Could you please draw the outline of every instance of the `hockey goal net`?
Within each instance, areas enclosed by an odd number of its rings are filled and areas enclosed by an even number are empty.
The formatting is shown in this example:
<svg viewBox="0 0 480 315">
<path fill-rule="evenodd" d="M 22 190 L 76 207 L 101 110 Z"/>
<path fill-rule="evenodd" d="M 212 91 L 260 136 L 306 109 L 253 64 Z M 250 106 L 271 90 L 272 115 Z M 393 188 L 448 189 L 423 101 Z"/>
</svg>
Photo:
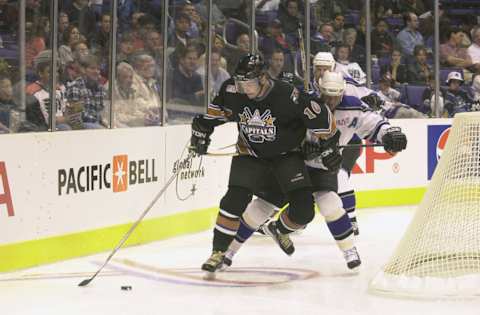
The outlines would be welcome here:
<svg viewBox="0 0 480 315">
<path fill-rule="evenodd" d="M 370 291 L 384 294 L 417 297 L 463 297 L 480 295 L 480 113 L 462 113 L 455 116 L 446 146 L 425 195 L 403 237 L 390 260 L 370 283 Z"/>
</svg>

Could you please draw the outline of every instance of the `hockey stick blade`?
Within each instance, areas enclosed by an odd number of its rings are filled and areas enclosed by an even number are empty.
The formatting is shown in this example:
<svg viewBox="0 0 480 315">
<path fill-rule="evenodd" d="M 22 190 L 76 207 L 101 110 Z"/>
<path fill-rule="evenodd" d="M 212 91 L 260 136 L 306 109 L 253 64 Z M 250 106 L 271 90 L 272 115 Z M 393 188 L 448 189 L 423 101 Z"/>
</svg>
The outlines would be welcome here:
<svg viewBox="0 0 480 315">
<path fill-rule="evenodd" d="M 80 283 L 77 285 L 81 287 L 86 286 L 91 282 L 96 275 L 96 273 L 94 276 L 88 279 L 86 279 L 80 282 Z"/>
</svg>

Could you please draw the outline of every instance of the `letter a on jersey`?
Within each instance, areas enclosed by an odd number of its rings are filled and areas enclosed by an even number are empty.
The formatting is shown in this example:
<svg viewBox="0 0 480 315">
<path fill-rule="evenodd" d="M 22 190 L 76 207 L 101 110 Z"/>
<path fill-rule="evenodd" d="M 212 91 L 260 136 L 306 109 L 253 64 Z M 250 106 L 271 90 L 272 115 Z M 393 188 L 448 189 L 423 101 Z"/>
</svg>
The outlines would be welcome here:
<svg viewBox="0 0 480 315">
<path fill-rule="evenodd" d="M 5 164 L 4 162 L 0 162 L 0 179 L 2 183 L 3 187 L 3 191 L 4 192 L 0 191 L 0 205 L 5 204 L 7 208 L 8 217 L 9 216 L 14 216 L 14 211 L 9 184 Z"/>
</svg>

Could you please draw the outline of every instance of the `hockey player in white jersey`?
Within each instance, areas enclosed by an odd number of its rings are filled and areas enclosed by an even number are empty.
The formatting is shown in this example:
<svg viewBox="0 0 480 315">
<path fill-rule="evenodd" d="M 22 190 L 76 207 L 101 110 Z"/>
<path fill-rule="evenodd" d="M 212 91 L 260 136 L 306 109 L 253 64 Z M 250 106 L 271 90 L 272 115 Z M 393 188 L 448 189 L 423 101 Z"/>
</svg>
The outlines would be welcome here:
<svg viewBox="0 0 480 315">
<path fill-rule="evenodd" d="M 359 229 L 356 214 L 356 198 L 354 189 L 349 180 L 352 169 L 361 152 L 360 148 L 351 147 L 342 151 L 342 155 L 343 159 L 342 166 L 338 173 L 338 192 L 344 208 L 347 212 L 351 221 L 355 235 L 359 235 Z M 313 62 L 313 80 L 311 84 L 311 93 L 319 97 L 321 93 L 320 88 L 324 73 L 328 71 L 334 72 L 336 63 L 333 56 L 330 52 L 318 52 L 315 56 Z M 352 78 L 343 76 L 346 83 L 344 95 L 354 96 L 361 99 L 363 97 L 367 104 L 373 108 L 380 106 L 381 99 L 375 92 L 359 84 Z M 348 144 L 361 144 L 361 140 L 357 135 L 353 135 Z"/>
<path fill-rule="evenodd" d="M 399 127 L 391 127 L 389 123 L 385 118 L 371 110 L 368 106 L 356 97 L 344 95 L 346 83 L 342 74 L 333 72 L 326 72 L 323 77 L 321 88 L 321 98 L 331 109 L 334 114 L 337 126 L 340 145 L 344 145 L 356 134 L 365 139 L 383 144 L 386 151 L 394 154 L 405 149 L 407 142 L 406 136 L 402 133 Z M 320 143 L 307 133 L 307 140 L 303 148 L 313 187 L 315 201 L 326 221 L 329 229 L 343 253 L 349 268 L 354 269 L 361 264 L 360 258 L 354 244 L 352 225 L 336 191 L 337 179 L 335 165 L 340 165 L 341 161 L 340 154 L 331 154 L 330 150 L 338 150 L 338 148 L 324 143 Z M 275 205 L 262 198 L 257 198 L 249 204 L 240 221 L 240 225 L 236 237 L 230 245 L 225 256 L 225 266 L 231 265 L 233 256 L 256 229 L 278 209 Z M 269 223 L 264 230 L 268 234 L 272 235 L 275 240 L 275 235 L 271 232 L 273 223 Z M 285 251 L 284 247 L 285 240 L 276 240 L 280 247 Z M 327 161 L 324 156 L 328 157 Z"/>
</svg>

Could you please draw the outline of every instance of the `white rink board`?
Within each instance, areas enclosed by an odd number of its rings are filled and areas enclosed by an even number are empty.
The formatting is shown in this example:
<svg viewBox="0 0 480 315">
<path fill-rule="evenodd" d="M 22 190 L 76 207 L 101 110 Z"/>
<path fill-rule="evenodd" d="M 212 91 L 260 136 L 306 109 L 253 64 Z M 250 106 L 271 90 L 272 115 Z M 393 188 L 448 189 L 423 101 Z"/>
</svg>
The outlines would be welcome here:
<svg viewBox="0 0 480 315">
<path fill-rule="evenodd" d="M 352 183 L 356 191 L 421 187 L 425 187 L 428 183 L 427 168 L 428 142 L 427 131 L 428 125 L 446 125 L 451 124 L 452 119 L 400 119 L 390 121 L 392 126 L 400 126 L 402 130 L 407 136 L 408 142 L 407 149 L 393 157 L 388 155 L 381 147 L 364 148 L 355 168 L 352 177 Z"/>
<path fill-rule="evenodd" d="M 180 126 L 122 129 L 10 135 L 1 135 L 0 140 L 0 162 L 5 162 L 15 215 L 8 217 L 5 203 L 0 205 L 0 245 L 90 230 L 135 221 L 172 174 L 175 163 L 181 156 L 183 161 L 187 152 L 181 153 L 190 136 L 190 126 Z M 364 173 L 352 175 L 356 191 L 420 187 L 426 186 L 427 124 L 449 124 L 452 120 L 404 120 L 392 121 L 392 125 L 399 125 L 407 134 L 409 141 L 407 150 L 392 158 L 380 160 L 371 152 L 384 152 L 380 147 L 363 154 L 357 164 Z M 197 157 L 184 162 L 180 179 L 174 182 L 150 212 L 148 219 L 187 211 L 216 207 L 226 190 L 231 157 Z M 99 181 L 95 183 L 96 189 L 79 193 L 78 180 L 85 187 L 85 172 L 78 176 L 80 167 L 96 165 L 104 168 L 110 163 L 110 168 L 103 174 L 108 181 L 113 182 L 113 157 L 127 154 L 129 162 L 135 161 L 138 170 L 142 164 L 144 181 L 149 176 L 152 182 L 130 185 L 125 192 L 114 192 L 112 187 L 99 189 Z M 237 131 L 235 125 L 229 124 L 216 129 L 213 136 L 212 149 L 232 144 L 236 141 Z M 65 185 L 59 185 L 59 170 L 65 170 Z M 67 193 L 68 178 L 75 182 Z M 73 178 L 68 177 L 70 168 L 74 174 Z M 0 183 L 0 195 L 4 193 L 4 188 Z M 195 194 L 191 197 L 192 187 Z M 73 186 L 78 190 L 75 194 Z"/>
</svg>

